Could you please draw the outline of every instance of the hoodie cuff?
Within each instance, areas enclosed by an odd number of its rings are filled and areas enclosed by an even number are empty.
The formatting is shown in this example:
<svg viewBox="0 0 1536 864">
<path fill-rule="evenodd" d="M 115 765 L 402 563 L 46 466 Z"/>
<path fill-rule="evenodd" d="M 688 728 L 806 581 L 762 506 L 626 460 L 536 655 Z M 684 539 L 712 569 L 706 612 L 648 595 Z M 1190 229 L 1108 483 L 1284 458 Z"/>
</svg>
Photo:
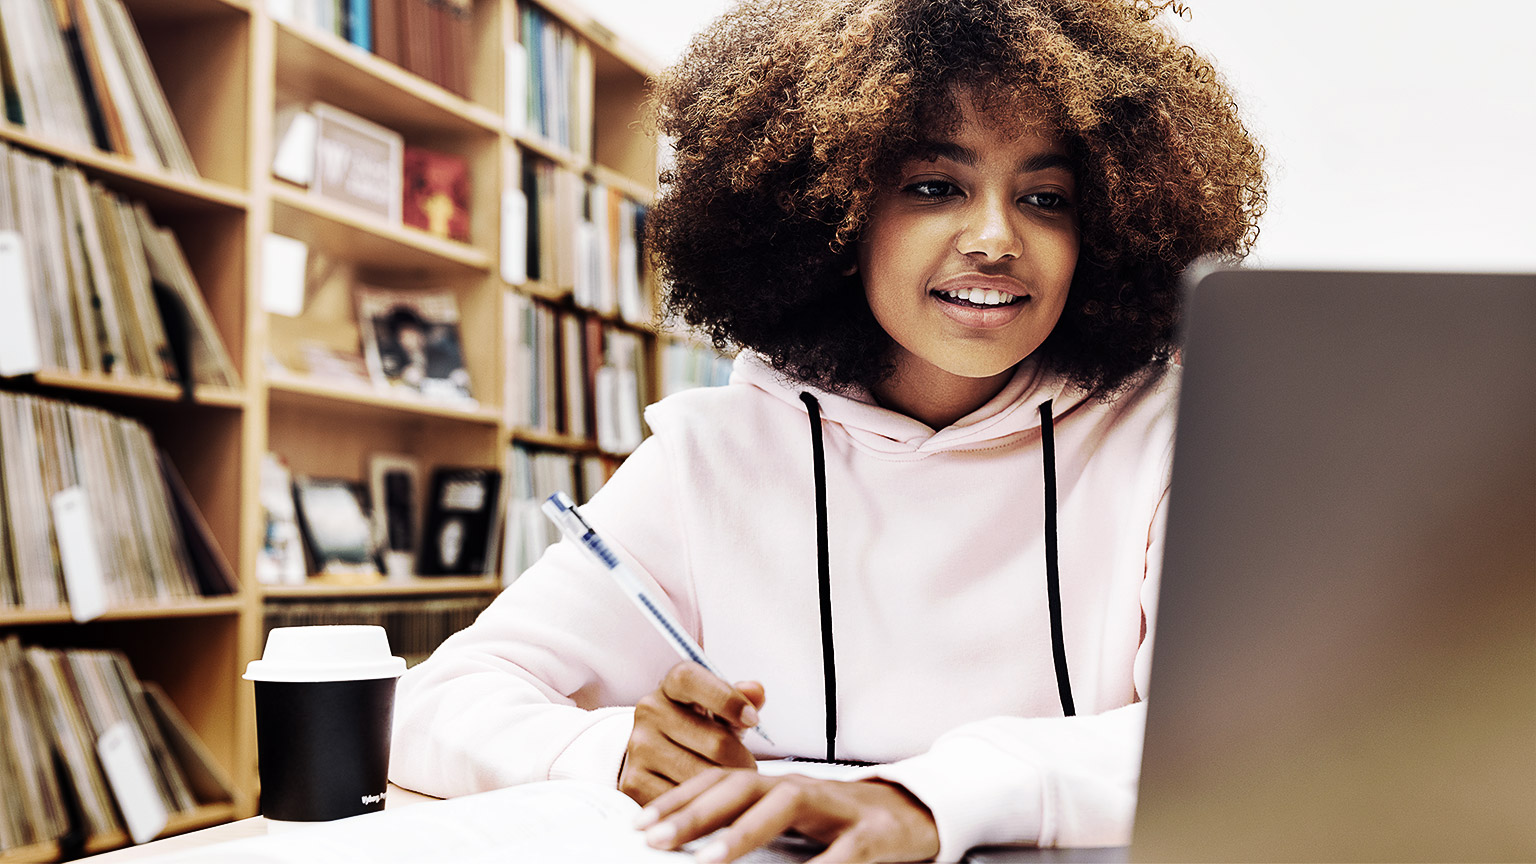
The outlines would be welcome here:
<svg viewBox="0 0 1536 864">
<path fill-rule="evenodd" d="M 569 743 L 566 749 L 550 764 L 549 780 L 571 779 L 599 783 L 616 789 L 623 757 L 633 729 L 633 707 L 617 707 L 592 711 L 598 718 Z"/>
<path fill-rule="evenodd" d="M 979 740 L 961 738 L 942 742 L 924 754 L 880 767 L 873 776 L 902 786 L 932 811 L 941 845 L 936 862 L 958 862 L 972 846 L 1003 843 L 1039 843 L 1042 833 L 1043 795 L 1041 774 L 1034 768 L 1011 759 L 999 759 L 996 749 Z"/>
</svg>

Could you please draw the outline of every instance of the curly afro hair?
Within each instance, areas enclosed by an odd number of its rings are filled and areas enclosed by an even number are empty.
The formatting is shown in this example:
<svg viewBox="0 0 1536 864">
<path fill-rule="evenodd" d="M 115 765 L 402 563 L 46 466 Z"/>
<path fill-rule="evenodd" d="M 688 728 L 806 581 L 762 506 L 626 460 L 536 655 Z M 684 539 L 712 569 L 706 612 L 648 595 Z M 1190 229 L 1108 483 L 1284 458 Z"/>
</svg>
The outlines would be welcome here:
<svg viewBox="0 0 1536 864">
<path fill-rule="evenodd" d="M 653 97 L 659 129 L 674 139 L 675 165 L 666 172 L 647 229 L 671 312 L 724 348 L 749 347 L 785 374 L 824 388 L 871 387 L 891 373 L 891 341 L 869 311 L 859 277 L 846 274 L 872 199 L 905 155 L 958 119 L 957 91 L 984 93 L 990 106 L 1045 103 L 1077 163 L 1081 248 L 1066 310 L 1039 352 L 1075 385 L 1107 395 L 1173 353 L 1180 310 L 1178 276 L 1199 256 L 1239 259 L 1250 251 L 1266 201 L 1262 151 L 1245 130 L 1231 96 L 1211 65 L 1153 20 L 1174 4 L 1114 0 L 745 0 L 696 37 L 683 59 L 656 81 Z"/>
</svg>

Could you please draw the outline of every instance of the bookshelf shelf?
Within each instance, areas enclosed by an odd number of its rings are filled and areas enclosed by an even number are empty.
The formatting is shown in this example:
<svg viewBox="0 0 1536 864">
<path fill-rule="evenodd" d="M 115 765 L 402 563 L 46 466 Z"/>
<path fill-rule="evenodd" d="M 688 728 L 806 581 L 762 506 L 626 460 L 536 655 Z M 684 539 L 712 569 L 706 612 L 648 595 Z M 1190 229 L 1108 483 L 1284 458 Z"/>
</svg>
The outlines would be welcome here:
<svg viewBox="0 0 1536 864">
<path fill-rule="evenodd" d="M 117 378 L 95 374 L 52 371 L 41 371 L 32 376 L 38 385 L 53 388 L 160 401 L 181 401 L 183 393 L 180 385 L 162 382 Z M 196 387 L 194 391 L 194 404 L 216 407 L 241 409 L 247 405 L 247 397 L 243 391 L 211 387 Z"/>
<path fill-rule="evenodd" d="M 369 268 L 412 271 L 428 276 L 458 277 L 487 273 L 494 267 L 491 254 L 477 247 L 440 238 L 402 224 L 397 224 L 332 203 L 292 187 L 277 184 L 272 190 L 274 228 L 280 235 L 309 237 L 311 244 L 336 257 L 365 263 Z"/>
<path fill-rule="evenodd" d="M 498 134 L 504 124 L 499 112 L 465 99 L 329 33 L 281 23 L 275 24 L 277 49 L 283 60 L 278 69 L 278 90 L 313 95 L 345 109 L 363 115 L 403 134 Z"/>
<path fill-rule="evenodd" d="M 572 451 L 593 453 L 597 451 L 596 443 L 588 439 L 524 428 L 514 428 L 510 435 L 511 440 L 521 443 Z"/>
<path fill-rule="evenodd" d="M 299 599 L 393 597 L 423 595 L 467 594 L 489 593 L 501 590 L 501 584 L 497 578 L 451 577 L 415 577 L 407 581 L 384 581 L 361 585 L 330 584 L 313 581 L 304 585 L 286 586 L 264 585 L 261 590 L 265 599 Z"/>
<path fill-rule="evenodd" d="M 118 190 L 156 206 L 188 211 L 209 210 L 244 211 L 249 207 L 249 197 L 246 191 L 215 181 L 145 168 L 121 156 L 92 149 L 84 150 L 52 142 L 27 133 L 21 128 L 0 119 L 0 139 L 38 153 L 76 164 L 91 178 L 105 180 Z"/>
<path fill-rule="evenodd" d="M 493 426 L 500 422 L 500 409 L 484 407 L 463 407 L 451 404 L 404 398 L 374 391 L 362 390 L 294 376 L 282 375 L 269 378 L 269 390 L 272 401 L 302 408 L 335 411 L 343 405 L 372 412 L 384 412 L 463 421 L 468 423 Z"/>
<path fill-rule="evenodd" d="M 132 13 L 141 22 L 181 21 L 196 20 L 211 17 L 240 16 L 248 17 L 251 13 L 251 4 L 242 0 L 133 0 Z"/>
<path fill-rule="evenodd" d="M 228 822 L 236 817 L 236 807 L 232 804 L 214 804 L 200 806 L 192 810 L 170 814 L 166 827 L 157 838 L 168 837 Z M 85 852 L 89 855 L 100 853 L 128 845 L 129 837 L 125 832 L 115 832 L 97 837 L 86 844 Z"/>
<path fill-rule="evenodd" d="M 108 609 L 98 620 L 107 621 L 152 620 L 174 618 L 211 617 L 233 615 L 241 611 L 242 605 L 238 597 L 185 600 L 155 604 L 136 604 Z M 73 619 L 68 609 L 34 610 L 0 609 L 0 627 L 11 627 L 70 623 Z"/>
</svg>

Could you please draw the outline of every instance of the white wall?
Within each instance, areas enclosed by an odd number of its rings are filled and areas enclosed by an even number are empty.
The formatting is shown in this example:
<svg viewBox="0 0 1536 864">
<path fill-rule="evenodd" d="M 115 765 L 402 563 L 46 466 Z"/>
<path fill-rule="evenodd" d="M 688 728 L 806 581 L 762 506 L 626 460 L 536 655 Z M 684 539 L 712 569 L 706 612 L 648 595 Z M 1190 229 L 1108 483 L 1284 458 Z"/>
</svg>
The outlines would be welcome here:
<svg viewBox="0 0 1536 864">
<path fill-rule="evenodd" d="M 1190 19 L 1169 21 L 1223 71 L 1270 158 L 1270 206 L 1252 262 L 1266 265 L 1536 271 L 1536 49 L 1536 1 L 1519 0 L 1189 0 Z M 613 29 L 667 62 L 679 55 L 690 35 L 728 5 L 724 0 L 578 0 Z"/>
</svg>

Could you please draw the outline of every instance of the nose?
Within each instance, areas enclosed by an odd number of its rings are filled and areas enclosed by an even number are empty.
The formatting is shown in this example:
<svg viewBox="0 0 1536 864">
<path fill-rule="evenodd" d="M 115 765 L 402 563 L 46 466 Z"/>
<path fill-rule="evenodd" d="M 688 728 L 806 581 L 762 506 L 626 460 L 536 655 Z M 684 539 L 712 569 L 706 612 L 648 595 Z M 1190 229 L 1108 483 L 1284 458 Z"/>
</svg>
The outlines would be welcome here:
<svg viewBox="0 0 1536 864">
<path fill-rule="evenodd" d="M 1023 250 L 1023 239 L 1015 221 L 1020 217 L 1011 201 L 992 196 L 978 196 L 967 210 L 964 223 L 956 239 L 957 252 L 966 256 L 978 256 L 988 262 L 1020 257 Z"/>
</svg>

